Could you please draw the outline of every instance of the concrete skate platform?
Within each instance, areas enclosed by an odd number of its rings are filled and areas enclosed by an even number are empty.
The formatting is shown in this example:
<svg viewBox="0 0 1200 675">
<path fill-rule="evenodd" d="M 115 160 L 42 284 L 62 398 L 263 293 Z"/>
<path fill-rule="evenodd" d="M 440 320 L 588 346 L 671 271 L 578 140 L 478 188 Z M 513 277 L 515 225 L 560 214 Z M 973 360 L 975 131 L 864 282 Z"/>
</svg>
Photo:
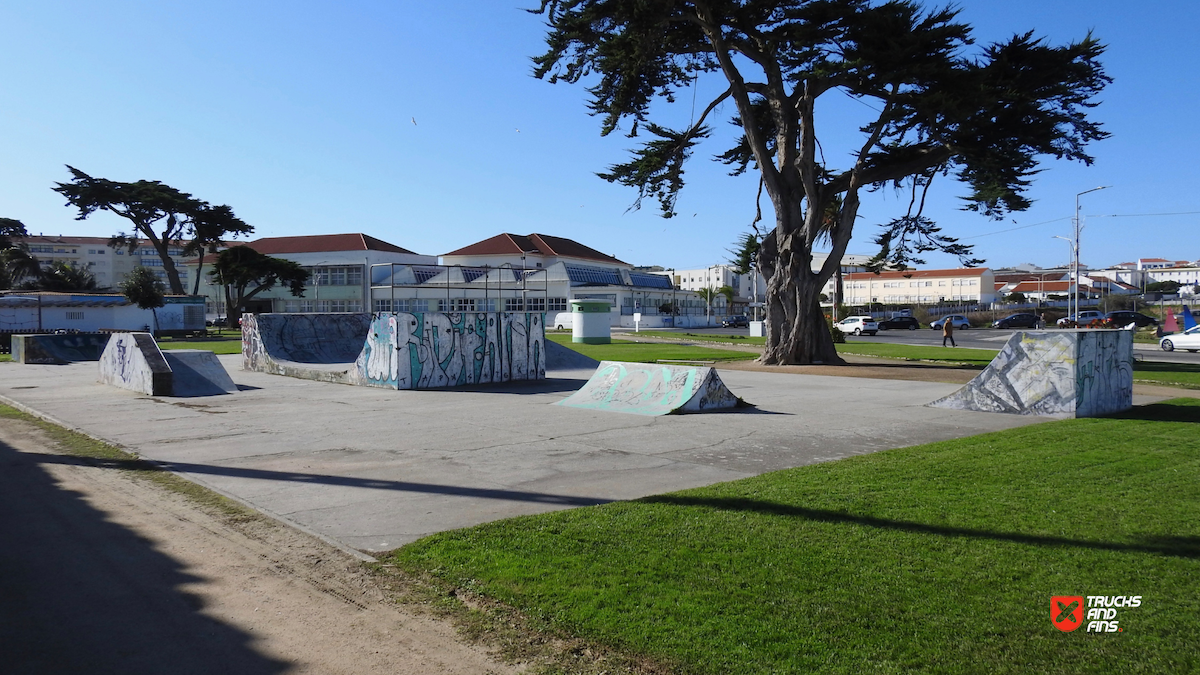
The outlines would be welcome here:
<svg viewBox="0 0 1200 675">
<path fill-rule="evenodd" d="M 708 367 L 603 361 L 584 385 L 569 397 L 556 404 L 561 406 L 653 416 L 677 413 L 699 413 L 734 409 L 746 405 L 725 386 L 715 368 Z"/>
<path fill-rule="evenodd" d="M 240 355 L 218 357 L 241 390 L 237 395 L 194 399 L 151 397 L 97 383 L 94 363 L 47 366 L 0 363 L 0 397 L 160 463 L 167 468 L 335 542 L 364 551 L 385 551 L 435 532 L 503 518 L 640 497 L 892 448 L 1039 423 L 1039 418 L 925 407 L 959 388 L 951 384 L 720 370 L 728 389 L 757 407 L 715 414 L 647 417 L 551 405 L 579 389 L 595 369 L 551 370 L 545 380 L 438 390 L 403 391 L 340 385 L 239 370 Z"/>
</svg>

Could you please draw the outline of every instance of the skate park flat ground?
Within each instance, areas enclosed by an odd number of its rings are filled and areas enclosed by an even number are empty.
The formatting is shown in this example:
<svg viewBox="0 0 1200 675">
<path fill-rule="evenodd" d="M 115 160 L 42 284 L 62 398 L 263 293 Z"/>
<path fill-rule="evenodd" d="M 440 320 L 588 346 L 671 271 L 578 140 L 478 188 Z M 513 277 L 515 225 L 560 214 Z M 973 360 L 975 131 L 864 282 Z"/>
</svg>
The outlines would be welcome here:
<svg viewBox="0 0 1200 675">
<path fill-rule="evenodd" d="M 551 371 L 547 380 L 440 390 L 400 391 L 310 381 L 240 370 L 240 354 L 218 357 L 241 390 L 235 394 L 187 398 L 152 397 L 98 383 L 94 361 L 55 366 L 0 363 L 0 400 L 109 442 L 333 542 L 361 551 L 386 551 L 435 532 L 508 517 L 640 497 L 882 450 L 1039 423 L 1041 418 L 929 408 L 925 404 L 956 391 L 956 384 L 717 369 L 730 390 L 756 407 L 731 412 L 648 417 L 551 405 L 581 387 L 593 370 Z M 1135 405 L 1162 399 L 1135 395 Z"/>
</svg>

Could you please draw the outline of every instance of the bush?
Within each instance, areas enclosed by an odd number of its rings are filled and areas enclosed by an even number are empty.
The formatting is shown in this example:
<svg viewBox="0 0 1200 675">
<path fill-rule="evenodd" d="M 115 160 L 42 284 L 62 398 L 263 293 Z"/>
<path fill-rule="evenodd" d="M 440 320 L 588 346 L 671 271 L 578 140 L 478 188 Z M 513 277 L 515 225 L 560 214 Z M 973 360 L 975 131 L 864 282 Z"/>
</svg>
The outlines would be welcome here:
<svg viewBox="0 0 1200 675">
<path fill-rule="evenodd" d="M 841 344 L 846 342 L 844 333 L 842 331 L 835 327 L 831 318 L 827 318 L 826 322 L 832 339 L 835 344 Z"/>
</svg>

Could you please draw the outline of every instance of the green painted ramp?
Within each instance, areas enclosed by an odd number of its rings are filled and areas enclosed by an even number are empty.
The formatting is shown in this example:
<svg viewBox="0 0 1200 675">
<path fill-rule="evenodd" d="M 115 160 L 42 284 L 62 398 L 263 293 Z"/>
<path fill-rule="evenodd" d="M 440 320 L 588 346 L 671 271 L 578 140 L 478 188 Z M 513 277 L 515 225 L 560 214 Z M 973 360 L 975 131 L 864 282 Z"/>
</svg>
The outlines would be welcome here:
<svg viewBox="0 0 1200 675">
<path fill-rule="evenodd" d="M 672 365 L 603 361 L 586 384 L 571 396 L 557 403 L 564 406 L 653 416 L 677 413 L 693 413 L 732 409 L 746 404 L 728 389 L 713 368 Z"/>
</svg>

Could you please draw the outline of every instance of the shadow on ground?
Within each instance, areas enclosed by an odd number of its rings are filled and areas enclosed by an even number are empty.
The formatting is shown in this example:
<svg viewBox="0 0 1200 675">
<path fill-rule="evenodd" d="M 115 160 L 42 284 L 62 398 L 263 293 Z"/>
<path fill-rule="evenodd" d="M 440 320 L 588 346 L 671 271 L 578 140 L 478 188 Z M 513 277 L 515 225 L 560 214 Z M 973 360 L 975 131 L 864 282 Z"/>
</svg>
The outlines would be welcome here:
<svg viewBox="0 0 1200 675">
<path fill-rule="evenodd" d="M 21 452 L 0 442 L 0 617 L 0 670 L 9 675 L 88 674 L 232 673 L 262 675 L 286 672 L 288 665 L 255 652 L 250 634 L 201 614 L 201 600 L 179 587 L 202 580 L 188 574 L 176 560 L 156 550 L 153 543 L 113 522 L 74 493 L 60 488 L 39 464 L 46 456 Z"/>
<path fill-rule="evenodd" d="M 1148 553 L 1187 558 L 1200 558 L 1200 537 L 1147 537 L 1135 542 L 1112 542 L 1076 539 L 1065 537 L 936 525 L 770 502 L 756 499 L 694 497 L 679 495 L 662 495 L 644 498 L 637 501 L 691 507 L 701 507 L 721 510 L 751 512 L 829 523 L 840 523 L 938 536 L 974 538 L 1050 547 L 1076 547 L 1089 549 Z"/>
</svg>

